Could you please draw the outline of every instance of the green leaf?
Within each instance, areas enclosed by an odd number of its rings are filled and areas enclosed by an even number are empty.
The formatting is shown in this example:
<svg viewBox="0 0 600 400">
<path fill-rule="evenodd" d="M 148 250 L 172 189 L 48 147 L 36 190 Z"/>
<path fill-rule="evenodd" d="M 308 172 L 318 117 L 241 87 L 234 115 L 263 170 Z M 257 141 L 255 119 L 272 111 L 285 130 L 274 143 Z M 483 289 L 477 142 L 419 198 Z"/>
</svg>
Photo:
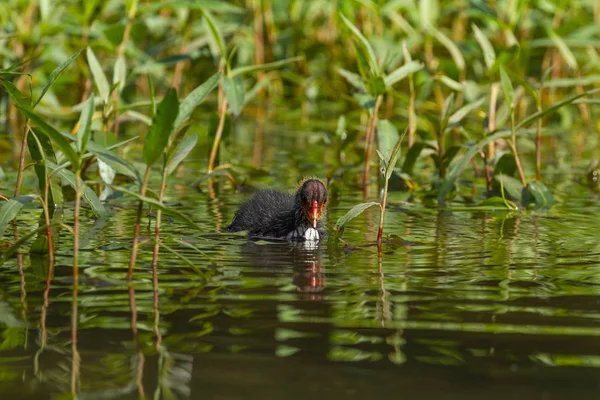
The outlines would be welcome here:
<svg viewBox="0 0 600 400">
<path fill-rule="evenodd" d="M 234 116 L 238 116 L 240 114 L 242 106 L 244 102 L 244 96 L 245 94 L 243 84 L 241 77 L 232 78 L 225 76 L 223 79 L 223 89 L 229 105 L 230 109 Z"/>
<path fill-rule="evenodd" d="M 177 167 L 187 156 L 193 149 L 197 143 L 198 137 L 196 133 L 193 133 L 190 135 L 180 143 L 174 155 L 170 159 L 166 165 L 167 175 L 171 174 Z"/>
<path fill-rule="evenodd" d="M 403 65 L 389 74 L 390 75 L 385 76 L 384 80 L 386 87 L 390 88 L 396 83 L 412 74 L 414 74 L 424 68 L 424 64 L 418 61 L 412 61 Z"/>
<path fill-rule="evenodd" d="M 210 12 L 204 8 L 200 8 L 200 13 L 204 16 L 205 20 L 209 27 L 212 36 L 219 50 L 221 58 L 225 57 L 226 54 L 223 36 L 216 24 L 214 18 Z"/>
<path fill-rule="evenodd" d="M 126 65 L 126 61 L 124 55 L 120 55 L 117 59 L 115 63 L 113 74 L 113 79 L 112 84 L 117 86 L 117 92 L 120 94 L 123 90 L 125 86 L 127 73 Z"/>
<path fill-rule="evenodd" d="M 176 119 L 173 125 L 175 131 L 178 131 L 181 126 L 191 115 L 198 105 L 202 103 L 206 97 L 218 84 L 221 76 L 221 72 L 217 72 L 196 88 L 182 101 L 179 107 L 179 111 Z"/>
<path fill-rule="evenodd" d="M 13 83 L 7 80 L 3 80 L 2 83 L 6 91 L 11 97 L 13 101 L 16 105 L 29 110 L 29 112 L 33 110 L 30 102 L 18 89 Z"/>
<path fill-rule="evenodd" d="M 19 212 L 23 207 L 23 203 L 13 199 L 9 199 L 8 201 L 4 202 L 0 208 L 0 238 L 2 237 L 7 226 L 9 222 L 13 220 L 17 216 Z"/>
<path fill-rule="evenodd" d="M 526 205 L 535 204 L 536 208 L 548 208 L 552 207 L 555 203 L 552 193 L 550 191 L 542 182 L 533 180 L 528 182 L 525 194 L 523 198 L 523 203 Z"/>
<path fill-rule="evenodd" d="M 495 170 L 494 179 L 499 183 L 500 183 L 505 192 L 514 200 L 521 202 L 523 189 L 524 188 L 520 180 L 516 178 L 502 174 L 497 174 Z M 513 159 L 514 157 L 511 155 Z"/>
<path fill-rule="evenodd" d="M 357 89 L 363 91 L 363 92 L 367 92 L 366 86 L 362 79 L 360 75 L 354 73 L 344 69 L 340 68 L 338 68 L 338 73 L 343 77 L 353 86 Z"/>
<path fill-rule="evenodd" d="M 353 219 L 358 216 L 367 209 L 373 206 L 380 206 L 380 202 L 368 202 L 364 203 L 361 203 L 351 208 L 345 215 L 341 217 L 337 220 L 335 230 L 341 233 L 349 221 Z"/>
<path fill-rule="evenodd" d="M 386 168 L 387 169 L 394 147 L 398 140 L 400 136 L 395 126 L 387 120 L 377 120 L 377 134 L 378 150 L 382 155 L 383 160 Z"/>
<path fill-rule="evenodd" d="M 371 74 L 374 76 L 380 76 L 381 74 L 374 51 L 368 40 L 365 38 L 357 27 L 340 12 L 340 16 L 345 24 L 351 31 L 360 44 L 360 45 L 366 53 L 366 57 L 370 68 Z"/>
<path fill-rule="evenodd" d="M 411 148 L 408 151 L 401 170 L 407 174 L 412 175 L 413 169 L 416 162 L 421 152 L 425 147 L 425 143 L 421 142 L 415 142 Z"/>
<path fill-rule="evenodd" d="M 173 125 L 179 110 L 179 103 L 175 89 L 171 88 L 158 106 L 157 112 L 153 119 L 153 122 L 145 141 L 143 150 L 144 160 L 147 166 L 152 166 L 163 153 L 168 143 L 170 135 L 173 129 Z"/>
<path fill-rule="evenodd" d="M 494 49 L 492 45 L 488 39 L 482 31 L 474 24 L 472 24 L 472 28 L 474 32 L 476 40 L 477 40 L 483 52 L 484 58 L 485 63 L 488 71 L 492 69 L 496 59 L 496 54 Z"/>
<path fill-rule="evenodd" d="M 254 72 L 265 71 L 276 69 L 288 64 L 304 59 L 298 56 L 277 61 L 258 65 L 238 67 L 230 71 L 231 72 L 227 75 L 232 78 L 237 76 Z"/>
<path fill-rule="evenodd" d="M 57 67 L 52 71 L 48 78 L 48 82 L 46 84 L 43 88 L 38 98 L 33 105 L 34 108 L 42 99 L 46 93 L 52 85 L 58 78 L 65 69 L 78 57 L 82 50 L 82 48 L 66 60 Z"/>
<path fill-rule="evenodd" d="M 439 4 L 437 0 L 419 0 L 419 13 L 421 28 L 427 32 L 430 28 L 435 26 L 438 17 L 440 12 Z"/>
<path fill-rule="evenodd" d="M 450 54 L 454 62 L 459 70 L 464 71 L 466 68 L 466 63 L 458 45 L 453 42 L 450 38 L 445 35 L 440 31 L 430 26 L 429 32 L 446 48 Z"/>
<path fill-rule="evenodd" d="M 99 94 L 104 103 L 108 103 L 110 92 L 110 86 L 106 76 L 104 72 L 91 47 L 87 47 L 87 57 L 89 66 L 96 86 Z"/>
<path fill-rule="evenodd" d="M 108 214 L 102 203 L 94 191 L 81 180 L 80 185 L 82 189 L 82 197 L 89 205 L 96 216 L 100 218 L 106 217 Z M 46 165 L 55 173 L 62 177 L 72 188 L 76 189 L 76 177 L 74 173 L 50 161 L 46 160 Z"/>
<path fill-rule="evenodd" d="M 500 64 L 500 76 L 506 102 L 510 112 L 513 113 L 514 109 L 514 91 L 512 83 L 510 79 L 503 66 Z"/>
<path fill-rule="evenodd" d="M 138 170 L 130 163 L 122 159 L 117 155 L 111 151 L 93 142 L 88 142 L 87 151 L 96 156 L 100 160 L 107 164 L 118 173 L 129 177 L 140 183 L 142 180 Z"/>
<path fill-rule="evenodd" d="M 555 31 L 551 29 L 547 29 L 547 33 L 549 37 L 553 43 L 558 49 L 562 57 L 570 68 L 573 70 L 578 70 L 578 65 L 577 60 L 573 53 L 562 38 L 558 35 L 557 35 Z"/>
<path fill-rule="evenodd" d="M 454 108 L 455 96 L 452 92 L 445 100 L 441 113 L 440 120 L 440 134 L 443 134 L 447 129 L 449 121 L 451 115 L 450 113 Z"/>
<path fill-rule="evenodd" d="M 116 191 L 120 191 L 145 203 L 151 205 L 156 208 L 161 210 L 164 213 L 170 216 L 195 228 L 201 232 L 202 228 L 189 218 L 180 212 L 175 210 L 171 207 L 167 207 L 162 203 L 155 199 L 145 196 L 141 196 L 138 192 L 130 190 L 126 188 L 114 185 L 110 185 L 111 188 Z"/>
<path fill-rule="evenodd" d="M 94 113 L 95 103 L 94 104 L 95 98 L 92 92 L 89 97 L 85 104 L 80 116 L 78 128 L 76 136 L 76 143 L 79 154 L 83 154 L 85 152 L 92 130 L 92 118 Z"/>
<path fill-rule="evenodd" d="M 45 160 L 56 162 L 56 156 L 49 137 L 40 132 L 34 127 L 27 137 L 27 145 L 32 159 L 35 163 L 34 167 L 38 180 L 38 184 L 40 193 L 44 193 L 47 180 L 49 175 Z M 52 176 L 49 183 L 48 198 L 48 206 L 49 210 L 53 210 L 55 205 L 63 206 L 63 195 L 60 177 L 56 176 Z"/>
<path fill-rule="evenodd" d="M 518 124 L 517 124 L 515 129 L 519 129 L 526 126 L 530 123 L 535 121 L 540 118 L 555 111 L 560 108 L 571 103 L 580 98 L 599 92 L 600 88 L 592 89 L 577 95 L 568 98 L 560 102 L 559 102 L 545 110 L 539 111 L 527 117 Z"/>
<path fill-rule="evenodd" d="M 389 162 L 388 163 L 385 174 L 385 180 L 389 180 L 392 175 L 400 154 L 401 144 L 404 138 L 408 131 L 408 126 L 403 133 L 397 141 L 391 153 Z"/>
<path fill-rule="evenodd" d="M 30 109 L 17 106 L 22 113 L 27 117 L 28 117 L 33 124 L 38 126 L 39 130 L 50 138 L 53 143 L 64 155 L 74 168 L 78 168 L 79 161 L 79 157 L 77 153 L 73 148 L 65 137 L 55 128 L 48 124 L 34 112 Z"/>
<path fill-rule="evenodd" d="M 481 98 L 481 99 L 465 105 L 451 115 L 448 121 L 449 125 L 453 125 L 458 123 L 471 112 L 479 108 L 484 102 L 486 98 Z"/>
</svg>

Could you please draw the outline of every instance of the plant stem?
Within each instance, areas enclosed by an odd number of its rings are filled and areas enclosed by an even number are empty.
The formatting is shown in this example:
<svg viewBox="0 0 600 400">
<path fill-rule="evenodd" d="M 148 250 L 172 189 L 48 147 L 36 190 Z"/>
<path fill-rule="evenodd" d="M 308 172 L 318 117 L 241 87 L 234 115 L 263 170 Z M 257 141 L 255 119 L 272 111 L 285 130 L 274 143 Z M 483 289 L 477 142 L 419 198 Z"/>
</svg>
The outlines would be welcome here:
<svg viewBox="0 0 600 400">
<path fill-rule="evenodd" d="M 211 173 L 213 170 L 219 145 L 221 138 L 224 126 L 225 119 L 227 107 L 227 102 L 226 98 L 222 94 L 222 87 L 219 88 L 219 93 L 222 98 L 219 111 L 219 122 L 213 143 L 209 159 L 208 166 L 208 173 Z"/>
<path fill-rule="evenodd" d="M 492 83 L 491 86 L 490 103 L 489 107 L 488 120 L 488 132 L 493 132 L 496 128 L 496 109 L 497 99 L 499 88 L 497 83 Z M 495 157 L 495 144 L 493 141 L 488 144 L 488 160 L 493 160 Z"/>
<path fill-rule="evenodd" d="M 368 195 L 369 173 L 369 166 L 370 156 L 372 144 L 374 140 L 378 115 L 379 108 L 382 101 L 383 95 L 377 96 L 373 112 L 374 113 L 370 116 L 369 123 L 367 130 L 365 154 L 365 163 L 363 179 L 363 186 L 365 197 Z"/>
<path fill-rule="evenodd" d="M 45 218 L 45 222 L 47 226 L 46 231 L 47 238 L 48 242 L 48 250 L 49 264 L 52 265 L 54 260 L 53 255 L 53 242 L 52 231 L 50 225 L 50 220 L 48 202 L 49 192 L 50 178 L 49 176 L 46 180 L 44 191 L 44 200 L 42 205 Z"/>
<path fill-rule="evenodd" d="M 380 219 L 378 232 L 377 241 L 378 246 L 381 246 L 382 240 L 383 229 L 384 221 L 384 217 L 387 200 L 388 184 L 388 179 L 385 179 L 384 185 L 384 189 L 382 201 L 380 205 Z"/>
<path fill-rule="evenodd" d="M 511 116 L 511 126 L 512 136 L 509 142 L 512 151 L 515 159 L 515 163 L 519 174 L 520 179 L 524 187 L 527 185 L 527 181 L 526 181 L 520 160 L 518 153 L 516 139 L 516 131 L 514 121 L 514 110 Z"/>
<path fill-rule="evenodd" d="M 133 275 L 133 271 L 136 263 L 137 255 L 139 244 L 139 238 L 141 222 L 141 218 L 143 209 L 143 202 L 141 199 L 138 204 L 137 212 L 136 217 L 136 222 L 134 228 L 134 234 L 130 259 L 128 274 L 129 279 L 131 279 Z M 143 180 L 142 186 L 140 190 L 140 195 L 145 196 L 146 191 L 151 170 L 151 166 L 147 166 L 145 174 Z"/>
<path fill-rule="evenodd" d="M 77 347 L 77 334 L 78 306 L 77 302 L 79 273 L 79 220 L 81 197 L 81 187 L 80 182 L 81 176 L 81 172 L 78 167 L 75 172 L 76 179 L 75 192 L 74 224 L 73 231 L 74 238 L 73 251 L 73 290 L 71 323 L 72 335 L 72 363 L 71 390 L 73 394 L 76 394 L 78 390 L 78 382 L 80 359 Z"/>
<path fill-rule="evenodd" d="M 73 255 L 73 277 L 75 283 L 78 279 L 79 270 L 79 266 L 78 262 L 79 258 L 79 234 L 80 216 L 81 190 L 80 180 L 81 178 L 79 168 L 75 172 L 76 179 L 75 196 L 74 219 L 73 236 L 74 234 Z"/>
<path fill-rule="evenodd" d="M 22 185 L 22 180 L 25 167 L 25 156 L 27 144 L 27 139 L 30 127 L 27 120 L 26 124 L 20 151 L 19 166 L 16 185 L 14 198 L 20 194 L 20 190 Z"/>
<path fill-rule="evenodd" d="M 541 170 L 541 156 L 542 134 L 542 118 L 537 119 L 536 145 L 536 178 L 538 181 L 542 181 Z M 541 113 L 541 92 L 540 94 L 540 100 L 538 100 L 537 110 Z"/>
<path fill-rule="evenodd" d="M 157 268 L 159 249 L 160 230 L 161 224 L 162 211 L 158 208 L 156 213 L 155 232 L 155 240 L 153 252 L 152 269 L 153 283 L 157 278 Z M 167 171 L 166 166 L 163 171 L 160 188 L 159 192 L 158 201 L 162 203 L 167 179 Z"/>
</svg>

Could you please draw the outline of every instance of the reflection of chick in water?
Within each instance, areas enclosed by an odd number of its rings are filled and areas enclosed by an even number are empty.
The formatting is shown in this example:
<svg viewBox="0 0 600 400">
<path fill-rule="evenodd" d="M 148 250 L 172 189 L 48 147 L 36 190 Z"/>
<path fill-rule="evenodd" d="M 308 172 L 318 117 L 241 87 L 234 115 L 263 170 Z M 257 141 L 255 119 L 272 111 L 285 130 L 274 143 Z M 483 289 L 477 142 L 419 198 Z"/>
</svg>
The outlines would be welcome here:
<svg viewBox="0 0 600 400">
<path fill-rule="evenodd" d="M 292 268 L 292 283 L 297 287 L 299 292 L 307 294 L 306 299 L 313 300 L 322 299 L 323 296 L 318 294 L 324 290 L 325 286 L 325 275 L 323 266 L 321 265 L 320 258 L 321 251 L 318 246 L 311 246 L 311 242 L 281 243 L 264 243 L 258 244 L 254 242 L 248 242 L 242 245 L 241 253 L 253 267 L 270 269 L 274 268 L 278 271 L 284 271 L 290 267 Z"/>
</svg>

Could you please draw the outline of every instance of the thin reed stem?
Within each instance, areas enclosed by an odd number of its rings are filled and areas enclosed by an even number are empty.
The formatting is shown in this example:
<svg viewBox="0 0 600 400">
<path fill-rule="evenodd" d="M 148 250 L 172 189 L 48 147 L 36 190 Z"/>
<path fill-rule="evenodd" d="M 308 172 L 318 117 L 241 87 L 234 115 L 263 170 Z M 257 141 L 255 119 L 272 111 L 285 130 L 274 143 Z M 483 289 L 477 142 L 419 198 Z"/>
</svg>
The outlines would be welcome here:
<svg viewBox="0 0 600 400">
<path fill-rule="evenodd" d="M 131 280 L 136 262 L 139 244 L 139 237 L 141 224 L 141 220 L 143 208 L 143 202 L 141 199 L 138 203 L 136 218 L 136 222 L 134 228 L 134 233 L 132 247 L 128 272 L 128 276 L 130 280 Z M 147 189 L 149 179 L 151 170 L 151 166 L 147 166 L 145 174 L 143 180 L 142 186 L 140 190 L 140 195 L 145 196 Z"/>
</svg>

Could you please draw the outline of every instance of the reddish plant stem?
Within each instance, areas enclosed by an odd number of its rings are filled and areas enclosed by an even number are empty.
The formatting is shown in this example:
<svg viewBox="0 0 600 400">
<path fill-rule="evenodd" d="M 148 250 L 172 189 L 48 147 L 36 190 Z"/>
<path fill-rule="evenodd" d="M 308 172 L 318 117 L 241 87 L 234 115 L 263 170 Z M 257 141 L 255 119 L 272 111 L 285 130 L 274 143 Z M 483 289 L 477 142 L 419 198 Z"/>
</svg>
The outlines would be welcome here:
<svg viewBox="0 0 600 400">
<path fill-rule="evenodd" d="M 143 202 L 141 199 L 138 203 L 136 218 L 136 222 L 134 228 L 134 234 L 128 272 L 128 277 L 131 281 L 136 262 L 139 244 L 139 237 L 141 224 L 141 220 L 143 208 Z M 143 180 L 142 186 L 140 190 L 140 195 L 145 196 L 148 184 L 148 182 L 151 170 L 151 166 L 147 166 L 145 174 Z"/>
<path fill-rule="evenodd" d="M 219 90 L 219 97 L 221 98 L 219 110 L 219 122 L 213 143 L 210 155 L 207 169 L 210 174 L 213 170 L 219 146 L 223 131 L 227 107 L 227 101 L 222 92 L 222 88 L 220 85 Z"/>
<path fill-rule="evenodd" d="M 370 156 L 372 144 L 374 140 L 376 128 L 378 117 L 378 113 L 382 100 L 382 95 L 377 96 L 374 108 L 373 113 L 370 117 L 369 122 L 367 129 L 366 141 L 365 146 L 365 162 L 363 178 L 363 184 L 364 196 L 367 197 L 368 195 L 369 178 L 370 160 Z"/>
</svg>

